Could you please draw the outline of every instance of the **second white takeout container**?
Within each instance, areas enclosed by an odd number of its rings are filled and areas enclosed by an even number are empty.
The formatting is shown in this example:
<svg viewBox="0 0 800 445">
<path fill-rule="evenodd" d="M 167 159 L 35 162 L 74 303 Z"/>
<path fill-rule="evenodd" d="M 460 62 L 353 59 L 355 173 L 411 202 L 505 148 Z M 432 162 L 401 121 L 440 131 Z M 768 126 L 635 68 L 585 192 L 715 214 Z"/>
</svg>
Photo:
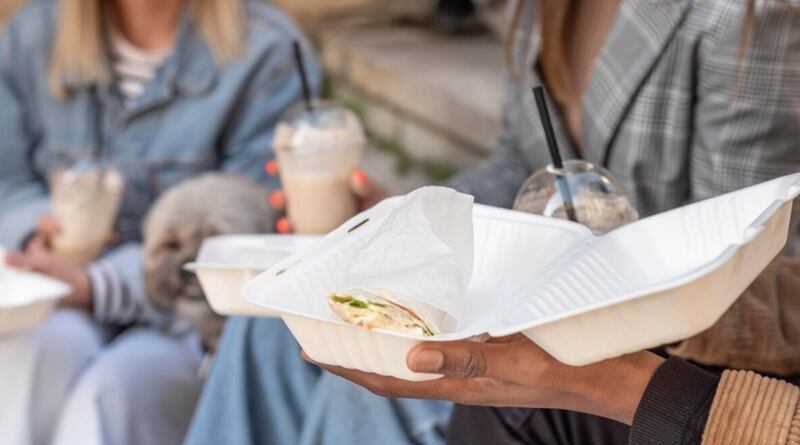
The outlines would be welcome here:
<svg viewBox="0 0 800 445">
<path fill-rule="evenodd" d="M 406 366 L 406 354 L 421 341 L 447 341 L 468 339 L 487 334 L 496 337 L 521 332 L 563 363 L 578 366 L 688 338 L 710 327 L 779 252 L 786 241 L 793 199 L 800 195 L 800 174 L 794 174 L 642 219 L 597 238 L 586 228 L 574 223 L 479 205 L 474 206 L 475 263 L 459 326 L 453 331 L 427 338 L 380 330 L 370 331 L 341 321 L 328 309 L 326 297 L 341 288 L 342 271 L 397 202 L 396 197 L 358 215 L 305 251 L 288 257 L 244 285 L 241 292 L 250 302 L 279 313 L 308 355 L 315 361 L 410 380 L 427 380 L 438 376 L 412 373 Z"/>
<path fill-rule="evenodd" d="M 241 296 L 241 287 L 249 280 L 284 258 L 301 250 L 321 238 L 309 236 L 264 234 L 266 235 L 224 235 L 208 238 L 202 244 L 195 262 L 185 264 L 185 269 L 196 273 L 205 296 L 212 309 L 220 315 L 233 316 L 273 317 L 280 316 L 276 312 L 250 302 Z"/>
<path fill-rule="evenodd" d="M 70 286 L 63 282 L 38 273 L 14 269 L 6 266 L 3 260 L 5 253 L 0 248 L 0 336 L 15 334 L 37 326 L 46 320 L 56 307 L 59 300 L 69 294 L 72 290 Z"/>
</svg>

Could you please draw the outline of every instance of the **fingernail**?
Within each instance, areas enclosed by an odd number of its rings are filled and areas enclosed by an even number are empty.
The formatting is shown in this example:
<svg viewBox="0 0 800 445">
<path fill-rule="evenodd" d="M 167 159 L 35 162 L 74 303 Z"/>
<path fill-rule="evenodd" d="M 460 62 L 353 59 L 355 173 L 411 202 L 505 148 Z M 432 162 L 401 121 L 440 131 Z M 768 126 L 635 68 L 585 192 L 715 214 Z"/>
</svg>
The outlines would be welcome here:
<svg viewBox="0 0 800 445">
<path fill-rule="evenodd" d="M 276 226 L 277 231 L 284 234 L 290 232 L 291 228 L 290 224 L 288 220 L 284 218 L 282 218 L 277 221 Z"/>
<path fill-rule="evenodd" d="M 368 179 L 364 171 L 362 170 L 357 170 L 353 172 L 353 175 L 356 181 L 361 185 L 365 185 L 368 183 Z"/>
<path fill-rule="evenodd" d="M 283 193 L 277 190 L 272 192 L 271 193 L 269 199 L 270 205 L 274 208 L 278 209 L 282 209 L 284 205 L 284 200 Z"/>
<path fill-rule="evenodd" d="M 264 169 L 267 174 L 271 176 L 278 176 L 279 172 L 279 168 L 278 163 L 276 160 L 271 160 L 267 162 L 266 163 Z"/>
<path fill-rule="evenodd" d="M 411 361 L 411 369 L 416 372 L 437 372 L 441 370 L 444 364 L 444 355 L 439 350 L 423 350 L 412 354 Z"/>
</svg>

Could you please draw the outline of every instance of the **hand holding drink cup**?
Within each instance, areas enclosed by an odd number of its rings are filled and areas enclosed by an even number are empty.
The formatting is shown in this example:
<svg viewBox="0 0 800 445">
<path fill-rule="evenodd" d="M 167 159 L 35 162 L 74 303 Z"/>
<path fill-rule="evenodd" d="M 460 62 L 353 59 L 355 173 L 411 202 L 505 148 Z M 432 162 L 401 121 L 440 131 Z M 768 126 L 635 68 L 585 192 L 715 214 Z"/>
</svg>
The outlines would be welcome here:
<svg viewBox="0 0 800 445">
<path fill-rule="evenodd" d="M 292 109 L 276 128 L 272 144 L 278 160 L 269 161 L 264 168 L 271 177 L 280 175 L 285 191 L 274 191 L 270 198 L 271 205 L 280 211 L 287 210 L 291 220 L 282 217 L 277 223 L 278 233 L 322 234 L 329 232 L 358 212 L 373 205 L 387 196 L 382 187 L 371 185 L 362 171 L 356 169 L 361 160 L 366 138 L 362 125 L 353 112 L 332 102 L 314 102 L 307 76 L 300 42 L 296 40 L 293 45 L 296 66 L 302 87 L 304 100 L 301 108 Z M 290 195 L 288 204 L 286 196 Z"/>
<path fill-rule="evenodd" d="M 356 201 L 356 205 L 359 212 L 368 209 L 389 196 L 389 193 L 383 185 L 374 181 L 363 170 L 357 169 L 350 174 L 349 180 L 350 190 Z M 270 195 L 270 205 L 278 211 L 283 212 L 287 211 L 287 199 L 284 190 L 274 190 Z M 292 221 L 285 216 L 278 219 L 276 223 L 276 231 L 283 234 L 294 233 Z M 265 170 L 271 176 L 277 177 L 279 174 L 279 165 L 276 159 L 266 163 Z"/>
<path fill-rule="evenodd" d="M 320 102 L 310 109 L 306 108 L 293 111 L 276 129 L 273 146 L 278 161 L 271 161 L 264 167 L 268 174 L 281 177 L 284 190 L 272 192 L 270 204 L 280 210 L 286 210 L 289 218 L 280 220 L 277 228 L 280 233 L 295 232 L 301 234 L 322 234 L 331 231 L 361 210 L 370 206 L 387 196 L 383 188 L 372 183 L 362 171 L 358 169 L 366 139 L 363 128 L 357 117 L 348 109 L 329 102 Z"/>
<path fill-rule="evenodd" d="M 21 253 L 7 253 L 5 260 L 11 267 L 36 271 L 70 284 L 73 292 L 60 301 L 60 305 L 90 308 L 92 304 L 92 292 L 89 278 L 84 266 L 97 258 L 113 236 L 112 229 L 121 202 L 124 186 L 123 178 L 116 170 L 101 170 L 96 163 L 79 162 L 70 168 L 56 170 L 50 176 L 50 194 L 53 216 L 41 217 L 37 222 L 36 231 L 26 243 Z"/>
<path fill-rule="evenodd" d="M 91 162 L 79 162 L 70 168 L 55 170 L 49 177 L 51 205 L 53 216 L 39 218 L 36 231 L 25 245 L 23 253 L 8 253 L 6 260 L 10 266 L 33 270 L 68 283 L 74 291 L 59 303 L 70 306 L 91 307 L 92 299 L 90 282 L 84 266 L 99 257 L 108 242 L 113 237 L 112 231 L 124 190 L 124 181 L 118 171 L 101 169 L 94 158 Z"/>
</svg>

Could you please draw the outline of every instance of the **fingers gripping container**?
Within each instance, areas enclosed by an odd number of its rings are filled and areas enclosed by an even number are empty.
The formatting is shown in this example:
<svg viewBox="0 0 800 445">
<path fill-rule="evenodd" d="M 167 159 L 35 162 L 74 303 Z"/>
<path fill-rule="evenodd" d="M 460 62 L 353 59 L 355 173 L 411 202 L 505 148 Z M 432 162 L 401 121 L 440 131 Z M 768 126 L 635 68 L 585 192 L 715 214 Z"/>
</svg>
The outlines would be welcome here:
<svg viewBox="0 0 800 445">
<path fill-rule="evenodd" d="M 800 194 L 800 174 L 793 174 L 646 218 L 598 237 L 576 223 L 478 205 L 473 210 L 475 257 L 472 276 L 456 329 L 426 339 L 395 332 L 364 329 L 341 322 L 328 308 L 325 297 L 340 288 L 343 271 L 351 257 L 368 241 L 370 233 L 391 210 L 396 197 L 356 216 L 303 252 L 290 256 L 245 284 L 241 292 L 247 300 L 279 313 L 308 355 L 318 362 L 416 381 L 438 377 L 410 372 L 406 365 L 407 352 L 422 341 L 449 341 L 502 336 L 521 332 L 565 364 L 579 366 L 687 338 L 710 327 L 780 251 L 786 242 L 793 199 Z"/>
<path fill-rule="evenodd" d="M 214 311 L 221 315 L 229 315 L 263 317 L 277 317 L 279 314 L 262 306 L 256 305 L 241 297 L 241 288 L 246 282 L 282 259 L 308 246 L 320 238 L 313 236 L 268 235 L 224 235 L 208 238 L 202 244 L 195 262 L 186 264 L 184 268 L 196 274 L 208 302 Z"/>
</svg>

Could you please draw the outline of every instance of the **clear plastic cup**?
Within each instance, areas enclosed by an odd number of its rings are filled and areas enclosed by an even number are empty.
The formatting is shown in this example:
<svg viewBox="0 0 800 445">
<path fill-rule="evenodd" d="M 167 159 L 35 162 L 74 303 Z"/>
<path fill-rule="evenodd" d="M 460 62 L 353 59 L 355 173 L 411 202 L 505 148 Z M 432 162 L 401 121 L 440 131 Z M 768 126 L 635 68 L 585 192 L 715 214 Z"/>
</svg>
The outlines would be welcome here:
<svg viewBox="0 0 800 445">
<path fill-rule="evenodd" d="M 324 234 L 338 227 L 357 212 L 356 202 L 349 185 L 350 173 L 360 165 L 366 138 L 360 120 L 349 110 L 332 102 L 317 102 L 313 111 L 298 109 L 291 111 L 276 129 L 273 145 L 280 167 L 280 174 L 287 201 L 287 211 L 295 232 L 299 234 Z"/>
<path fill-rule="evenodd" d="M 112 232 L 114 222 L 118 213 L 124 190 L 124 180 L 117 170 L 102 170 L 96 167 L 85 169 L 75 169 L 59 170 L 50 175 L 50 194 L 52 211 L 60 226 L 60 233 L 51 240 L 54 253 L 67 262 L 77 265 L 84 265 L 96 259 L 101 253 Z"/>
<path fill-rule="evenodd" d="M 566 184 L 567 191 L 571 196 L 573 209 L 578 222 L 590 228 L 595 235 L 601 235 L 623 225 L 637 220 L 639 215 L 628 199 L 619 180 L 607 170 L 597 165 L 581 160 L 564 161 L 564 168 L 559 171 L 550 166 L 540 169 L 527 179 L 517 194 L 513 208 L 520 211 L 568 220 L 568 214 L 571 210 L 562 197 L 564 193 L 560 188 Z"/>
</svg>

